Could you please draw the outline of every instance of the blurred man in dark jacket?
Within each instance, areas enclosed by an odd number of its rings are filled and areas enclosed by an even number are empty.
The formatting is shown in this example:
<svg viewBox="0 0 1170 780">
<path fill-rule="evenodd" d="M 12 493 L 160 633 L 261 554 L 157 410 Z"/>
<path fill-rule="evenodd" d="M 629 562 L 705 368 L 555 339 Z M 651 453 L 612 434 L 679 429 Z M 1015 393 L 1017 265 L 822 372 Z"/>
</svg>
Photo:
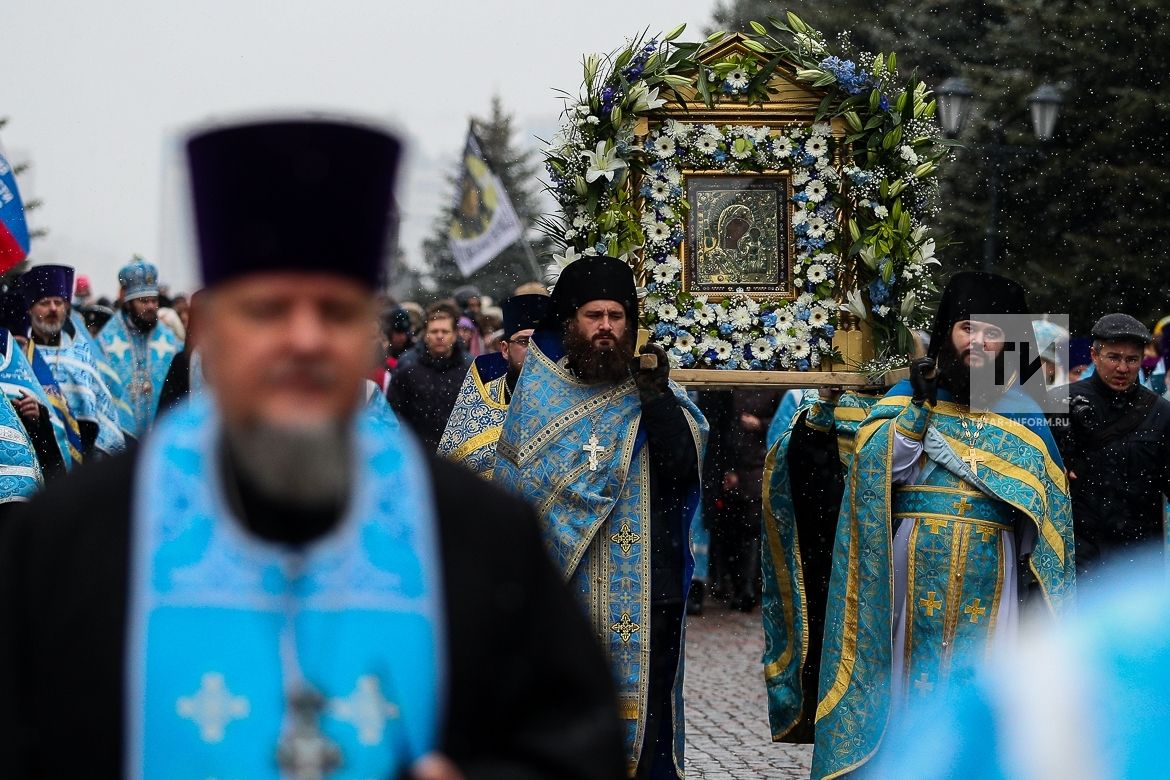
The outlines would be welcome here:
<svg viewBox="0 0 1170 780">
<path fill-rule="evenodd" d="M 403 421 L 423 440 L 428 452 L 434 452 L 442 435 L 464 377 L 471 365 L 471 358 L 455 334 L 456 314 L 451 308 L 443 304 L 433 304 L 427 311 L 423 339 L 411 360 L 401 360 L 392 377 L 388 393 L 390 405 Z"/>
</svg>

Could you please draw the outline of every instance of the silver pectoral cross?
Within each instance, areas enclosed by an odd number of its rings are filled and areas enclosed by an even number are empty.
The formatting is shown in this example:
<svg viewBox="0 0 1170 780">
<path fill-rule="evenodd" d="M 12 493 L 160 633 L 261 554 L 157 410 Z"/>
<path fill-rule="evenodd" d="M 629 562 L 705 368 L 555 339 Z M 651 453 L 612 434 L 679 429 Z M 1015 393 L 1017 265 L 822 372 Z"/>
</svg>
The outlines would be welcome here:
<svg viewBox="0 0 1170 780">
<path fill-rule="evenodd" d="M 608 448 L 599 445 L 599 440 L 595 433 L 591 433 L 590 437 L 587 443 L 580 448 L 588 454 L 589 458 L 589 470 L 594 472 L 598 470 L 599 464 L 598 456 L 608 451 Z"/>
<path fill-rule="evenodd" d="M 294 780 L 321 780 L 341 766 L 341 752 L 337 745 L 321 733 L 319 726 L 320 717 L 324 707 L 324 698 L 316 690 L 302 688 L 291 695 L 289 701 L 293 724 L 286 732 L 278 745 L 277 756 L 278 764 L 285 774 Z"/>
</svg>

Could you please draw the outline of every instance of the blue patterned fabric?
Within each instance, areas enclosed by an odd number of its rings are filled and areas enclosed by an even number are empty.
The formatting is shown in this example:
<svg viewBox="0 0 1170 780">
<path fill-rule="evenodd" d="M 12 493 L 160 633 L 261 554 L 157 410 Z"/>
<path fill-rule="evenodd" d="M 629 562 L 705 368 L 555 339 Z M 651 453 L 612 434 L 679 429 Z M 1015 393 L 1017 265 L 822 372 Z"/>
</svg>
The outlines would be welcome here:
<svg viewBox="0 0 1170 780">
<path fill-rule="evenodd" d="M 587 385 L 577 381 L 557 360 L 559 341 L 539 331 L 534 336 L 498 442 L 494 481 L 504 488 L 531 501 L 538 509 L 546 548 L 587 611 L 608 654 L 619 688 L 619 704 L 631 772 L 636 766 L 643 742 L 648 683 L 650 603 L 648 542 L 650 534 L 649 461 L 644 434 L 640 433 L 641 404 L 632 379 L 618 384 Z M 680 387 L 670 385 L 691 427 L 700 464 L 707 430 L 705 419 Z M 675 762 L 680 769 L 683 764 L 683 711 L 675 706 Z M 697 483 L 677 525 L 686 534 L 699 498 Z M 592 435 L 601 451 L 597 470 L 590 470 L 587 451 Z M 693 565 L 688 553 L 683 589 L 689 588 Z M 675 683 L 675 700 L 681 704 L 681 660 Z"/>
<path fill-rule="evenodd" d="M 803 577 L 804 568 L 789 476 L 788 455 L 794 426 L 806 424 L 819 430 L 836 429 L 843 463 L 847 468 L 852 456 L 852 442 L 859 424 L 879 398 L 850 392 L 842 395 L 835 407 L 820 402 L 815 391 L 808 391 L 801 399 L 769 451 L 764 466 L 761 612 L 765 643 L 763 660 L 769 719 L 773 740 L 780 741 L 799 724 L 806 697 L 815 696 L 816 691 L 803 691 L 802 672 L 808 658 L 808 613 Z"/>
<path fill-rule="evenodd" d="M 984 540 L 971 507 L 941 506 L 928 513 L 911 498 L 897 498 L 890 479 L 895 426 L 911 402 L 909 382 L 898 384 L 874 408 L 859 430 L 836 533 L 829 601 L 822 661 L 812 777 L 837 777 L 864 765 L 878 749 L 890 712 L 893 618 L 892 525 L 902 510 L 918 518 L 910 554 L 911 569 L 951 590 L 908 603 L 915 612 L 909 662 L 946 672 L 956 664 L 969 667 L 971 660 L 949 656 L 931 659 L 912 655 L 920 641 L 928 654 L 942 647 L 937 633 L 951 630 L 959 643 L 978 641 L 977 632 L 963 640 L 960 614 L 972 625 L 990 586 L 986 580 L 998 566 Z M 940 391 L 940 400 L 929 416 L 926 453 L 937 466 L 921 483 L 938 488 L 933 480 L 947 480 L 945 499 L 954 502 L 956 491 L 993 497 L 999 513 L 988 521 L 1003 521 L 1013 515 L 1034 526 L 1037 539 L 1029 561 L 1049 608 L 1060 614 L 1071 605 L 1075 578 L 1071 513 L 1066 477 L 1042 412 L 1020 393 L 1011 390 L 985 419 L 987 424 L 974 444 L 967 438 L 961 417 L 971 415 Z M 943 615 L 942 625 L 919 620 L 919 615 Z M 962 463 L 974 453 L 979 461 L 973 467 Z M 939 683 L 933 676 L 921 681 L 924 687 Z M 970 589 L 957 580 L 975 577 Z M 946 574 L 934 572 L 946 560 Z M 918 586 L 908 582 L 912 599 Z M 932 530 L 928 519 L 939 521 Z"/>
<path fill-rule="evenodd" d="M 8 398 L 15 400 L 26 394 L 33 397 L 48 411 L 58 449 L 67 470 L 81 463 L 81 443 L 79 429 L 57 384 L 50 371 L 30 340 L 27 347 L 33 361 L 31 365 L 25 352 L 6 329 L 0 328 L 0 385 Z"/>
<path fill-rule="evenodd" d="M 35 450 L 27 435 L 15 408 L 5 399 L 0 401 L 0 504 L 27 500 L 43 485 L 43 476 L 35 454 Z"/>
<path fill-rule="evenodd" d="M 496 447 L 508 409 L 506 380 L 507 362 L 499 352 L 477 356 L 461 386 L 437 449 L 438 454 L 463 465 L 485 479 L 492 479 L 496 458 Z"/>
<path fill-rule="evenodd" d="M 123 397 L 130 405 L 134 421 L 131 434 L 140 439 L 150 428 L 156 417 L 160 393 L 174 355 L 183 348 L 183 343 L 165 323 L 158 321 L 150 333 L 144 333 L 126 323 L 126 315 L 123 311 L 112 317 L 98 334 L 97 341 L 106 359 L 117 374 L 125 393 Z"/>
<path fill-rule="evenodd" d="M 85 342 L 99 370 L 100 378 L 108 390 L 114 405 L 119 426 L 124 435 L 130 437 L 134 436 L 135 418 L 120 377 L 107 360 L 101 347 L 96 340 L 89 332 L 80 314 L 74 309 L 70 315 L 73 331 L 72 336 L 75 340 Z"/>
<path fill-rule="evenodd" d="M 37 349 L 49 367 L 76 420 L 96 423 L 98 430 L 94 448 L 106 454 L 112 454 L 125 448 L 125 440 L 111 392 L 103 381 L 97 361 L 85 338 L 74 339 L 62 331 L 59 345 L 55 347 L 37 345 Z"/>
<path fill-rule="evenodd" d="M 329 535 L 298 549 L 254 538 L 230 517 L 216 461 L 220 424 L 207 399 L 196 399 L 163 418 L 144 446 L 135 482 L 128 680 L 130 693 L 128 776 L 177 780 L 213 777 L 279 778 L 276 750 L 291 717 L 285 693 L 308 685 L 325 699 L 318 727 L 341 751 L 342 766 L 331 778 L 391 777 L 436 746 L 442 696 L 443 651 L 439 562 L 430 481 L 422 452 L 412 438 L 391 428 L 373 412 L 357 420 L 355 462 L 362 465 L 345 517 Z"/>
</svg>

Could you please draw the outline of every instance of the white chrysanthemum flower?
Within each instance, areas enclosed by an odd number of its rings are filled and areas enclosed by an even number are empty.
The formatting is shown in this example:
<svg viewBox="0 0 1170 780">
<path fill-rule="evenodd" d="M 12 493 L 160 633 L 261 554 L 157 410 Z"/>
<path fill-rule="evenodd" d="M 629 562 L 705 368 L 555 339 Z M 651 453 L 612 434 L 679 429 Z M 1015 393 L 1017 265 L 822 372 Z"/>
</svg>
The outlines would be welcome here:
<svg viewBox="0 0 1170 780">
<path fill-rule="evenodd" d="M 600 125 L 600 118 L 595 115 L 591 115 L 586 118 L 586 122 L 589 124 L 596 125 Z"/>
<path fill-rule="evenodd" d="M 807 222 L 809 217 L 808 213 L 804 208 L 799 208 L 794 211 L 792 218 L 792 224 L 794 228 Z"/>
<path fill-rule="evenodd" d="M 732 89 L 737 90 L 747 89 L 750 79 L 745 69 L 741 68 L 734 68 L 727 76 L 725 81 Z"/>
<path fill-rule="evenodd" d="M 818 263 L 814 263 L 807 268 L 806 273 L 806 277 L 808 281 L 814 284 L 818 284 L 826 280 L 828 276 L 826 267 Z"/>
<path fill-rule="evenodd" d="M 676 319 L 678 315 L 678 310 L 673 304 L 665 303 L 659 306 L 658 306 L 655 312 L 659 320 L 668 322 Z"/>
<path fill-rule="evenodd" d="M 821 157 L 828 153 L 828 141 L 825 137 L 818 135 L 814 135 L 808 139 L 805 144 L 805 151 L 815 157 Z"/>
<path fill-rule="evenodd" d="M 824 265 L 826 268 L 835 267 L 837 263 L 837 257 L 831 253 L 821 252 L 812 257 L 813 263 Z"/>
<path fill-rule="evenodd" d="M 588 104 L 581 103 L 576 106 L 576 110 L 579 115 L 584 116 L 589 115 L 591 110 Z"/>
<path fill-rule="evenodd" d="M 804 190 L 810 202 L 817 203 L 822 202 L 826 196 L 828 192 L 827 188 L 823 182 L 818 180 L 812 180 Z"/>
<path fill-rule="evenodd" d="M 663 220 L 668 220 L 673 221 L 677 220 L 676 212 L 669 206 L 664 203 L 658 206 L 659 211 Z"/>
<path fill-rule="evenodd" d="M 702 130 L 704 134 L 709 136 L 718 137 L 722 134 L 720 130 L 715 124 L 707 124 L 702 126 Z"/>
<path fill-rule="evenodd" d="M 795 303 L 798 308 L 809 308 L 817 302 L 816 296 L 811 293 L 806 292 L 798 296 Z"/>
<path fill-rule="evenodd" d="M 899 149 L 899 154 L 904 161 L 909 165 L 917 165 L 919 162 L 919 157 L 910 145 L 902 145 Z"/>
<path fill-rule="evenodd" d="M 570 229 L 564 232 L 564 238 L 568 241 L 572 241 L 578 235 L 578 231 L 574 229 Z"/>
<path fill-rule="evenodd" d="M 772 152 L 776 157 L 781 158 L 789 156 L 792 150 L 792 142 L 787 136 L 781 136 L 772 141 Z"/>
<path fill-rule="evenodd" d="M 662 284 L 674 282 L 678 270 L 666 263 L 656 264 L 653 271 L 654 282 Z"/>
<path fill-rule="evenodd" d="M 669 254 L 665 256 L 662 264 L 670 266 L 677 271 L 681 269 L 681 260 L 675 255 Z"/>
<path fill-rule="evenodd" d="M 814 123 L 811 129 L 811 134 L 819 136 L 827 136 L 831 134 L 831 128 L 830 124 L 824 122 Z"/>
<path fill-rule="evenodd" d="M 808 323 L 811 327 L 818 328 L 827 325 L 829 320 L 828 313 L 824 308 L 817 306 L 810 310 Z"/>
<path fill-rule="evenodd" d="M 809 173 L 805 170 L 799 170 L 792 178 L 792 184 L 796 187 L 803 187 L 810 181 L 811 177 Z"/>
<path fill-rule="evenodd" d="M 773 353 L 773 348 L 766 338 L 758 338 L 749 345 L 753 354 L 757 359 L 764 360 L 770 359 Z"/>
<path fill-rule="evenodd" d="M 712 308 L 706 305 L 696 306 L 695 322 L 701 326 L 708 326 L 714 323 L 716 319 L 715 313 Z"/>
<path fill-rule="evenodd" d="M 806 358 L 809 356 L 811 349 L 809 344 L 805 341 L 801 340 L 797 340 L 789 349 L 789 353 L 794 359 L 799 360 Z"/>
<path fill-rule="evenodd" d="M 769 128 L 765 126 L 760 126 L 752 130 L 750 134 L 754 141 L 759 144 L 765 142 L 769 135 Z"/>
<path fill-rule="evenodd" d="M 669 183 L 675 186 L 680 186 L 682 179 L 681 173 L 678 169 L 672 168 L 664 172 L 664 176 Z"/>
<path fill-rule="evenodd" d="M 678 336 L 675 342 L 675 347 L 680 350 L 689 352 L 694 349 L 695 343 L 694 337 L 688 331 L 682 331 Z"/>
<path fill-rule="evenodd" d="M 670 240 L 671 232 L 670 226 L 665 223 L 656 221 L 647 231 L 646 236 L 647 240 L 653 243 L 660 244 Z"/>
<path fill-rule="evenodd" d="M 674 119 L 669 119 L 664 123 L 663 130 L 664 134 L 676 140 L 684 138 L 688 130 L 688 126 Z"/>
<path fill-rule="evenodd" d="M 787 330 L 794 323 L 794 318 L 790 310 L 787 309 L 776 312 L 776 319 L 775 330 L 780 331 Z"/>
<path fill-rule="evenodd" d="M 658 137 L 654 144 L 654 150 L 658 157 L 663 158 L 668 158 L 674 155 L 676 150 L 676 145 L 674 140 L 670 136 L 663 135 Z"/>
<path fill-rule="evenodd" d="M 704 135 L 699 138 L 695 145 L 697 150 L 704 154 L 712 155 L 718 150 L 719 138 L 712 135 Z"/>
<path fill-rule="evenodd" d="M 889 214 L 888 208 L 883 205 L 876 205 L 874 208 L 874 212 L 877 217 L 881 219 L 885 219 Z"/>
<path fill-rule="evenodd" d="M 810 237 L 817 238 L 824 237 L 828 228 L 827 222 L 822 217 L 813 217 L 808 224 L 808 233 Z"/>
<path fill-rule="evenodd" d="M 586 227 L 589 224 L 590 220 L 583 215 L 578 215 L 573 219 L 572 223 L 573 227 L 578 229 Z"/>
<path fill-rule="evenodd" d="M 716 354 L 716 358 L 720 360 L 726 360 L 731 356 L 733 349 L 733 345 L 729 342 L 725 340 L 716 340 L 713 345 L 713 348 Z"/>
<path fill-rule="evenodd" d="M 657 201 L 664 201 L 670 196 L 671 190 L 670 186 L 667 182 L 661 181 L 655 181 L 650 187 L 651 197 Z"/>
</svg>

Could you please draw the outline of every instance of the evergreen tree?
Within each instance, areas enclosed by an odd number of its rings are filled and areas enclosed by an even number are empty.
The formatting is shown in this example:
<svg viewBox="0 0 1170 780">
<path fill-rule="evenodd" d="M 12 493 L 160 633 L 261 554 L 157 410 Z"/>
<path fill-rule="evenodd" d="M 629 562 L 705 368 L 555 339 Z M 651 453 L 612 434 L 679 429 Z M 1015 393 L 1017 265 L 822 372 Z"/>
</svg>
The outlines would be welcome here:
<svg viewBox="0 0 1170 780">
<path fill-rule="evenodd" d="M 533 279 L 533 266 L 523 242 L 528 241 L 537 259 L 549 251 L 544 238 L 534 236 L 533 226 L 539 215 L 539 163 L 533 150 L 520 148 L 514 143 L 513 116 L 506 111 L 497 95 L 492 100 L 490 116 L 485 119 L 472 119 L 473 125 L 487 161 L 503 184 L 525 230 L 525 236 L 469 277 L 464 277 L 456 265 L 448 245 L 448 228 L 454 213 L 454 195 L 457 190 L 462 164 L 461 160 L 447 177 L 450 193 L 449 205 L 437 216 L 432 235 L 423 242 L 423 254 L 429 271 L 430 285 L 438 295 L 448 295 L 460 285 L 473 284 L 483 293 L 498 301 L 511 295 L 516 286 Z"/>
<path fill-rule="evenodd" d="M 1073 331 L 1085 334 L 1095 318 L 1109 311 L 1126 311 L 1150 323 L 1170 310 L 1170 283 L 1160 271 L 1170 228 L 1162 206 L 1170 188 L 1166 157 L 1168 88 L 1163 78 L 1170 44 L 1170 8 L 1155 0 L 1128 3 L 1057 0 L 880 3 L 847 0 L 833 4 L 793 2 L 787 6 L 833 39 L 847 29 L 859 62 L 864 51 L 897 51 L 901 68 L 912 67 L 933 88 L 950 75 L 966 76 L 977 93 L 977 106 L 942 179 L 943 209 L 936 228 L 952 242 L 939 253 L 947 269 L 984 266 L 992 166 L 999 170 L 998 253 L 990 267 L 1027 285 L 1033 310 L 1071 314 Z M 1040 146 L 1033 136 L 1026 97 L 1043 82 L 1062 85 L 1066 101 L 1053 142 Z M 715 28 L 744 29 L 748 21 L 779 13 L 776 4 L 762 0 L 734 0 L 716 7 Z"/>
</svg>

